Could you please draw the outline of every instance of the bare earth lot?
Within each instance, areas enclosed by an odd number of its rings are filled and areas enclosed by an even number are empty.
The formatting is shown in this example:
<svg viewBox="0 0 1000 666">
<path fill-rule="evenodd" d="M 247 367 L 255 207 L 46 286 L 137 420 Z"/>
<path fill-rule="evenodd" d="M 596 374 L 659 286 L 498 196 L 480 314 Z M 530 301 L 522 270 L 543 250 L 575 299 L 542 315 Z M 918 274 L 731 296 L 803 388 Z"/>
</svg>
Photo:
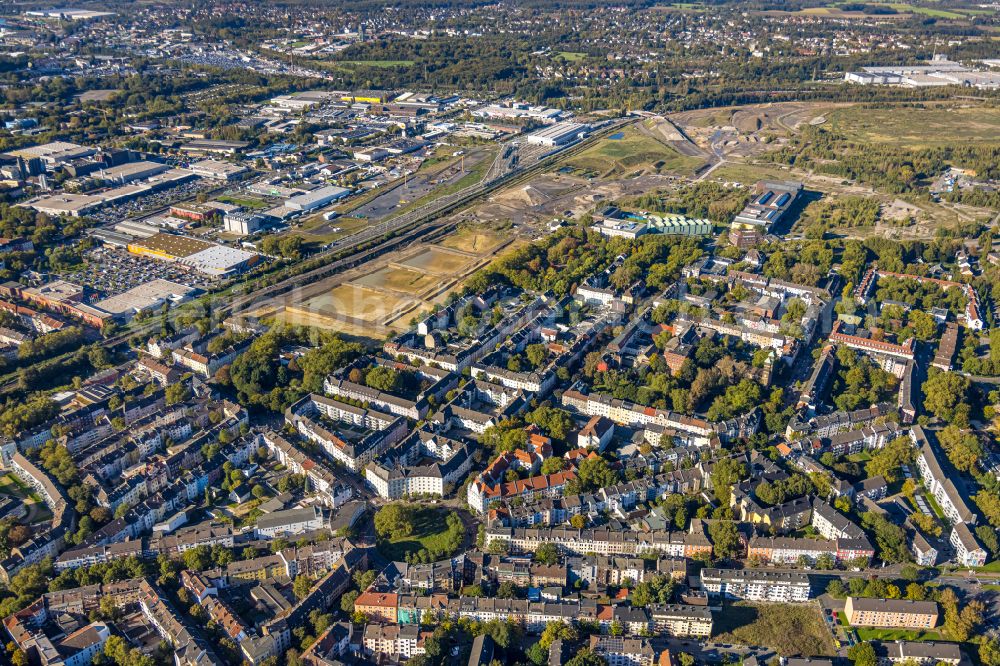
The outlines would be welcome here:
<svg viewBox="0 0 1000 666">
<path fill-rule="evenodd" d="M 315 284 L 259 312 L 259 316 L 274 316 L 289 323 L 330 329 L 361 338 L 378 339 L 407 329 L 411 321 L 443 303 L 449 292 L 460 285 L 461 281 L 492 258 L 494 254 L 509 245 L 513 234 L 502 234 L 477 226 L 465 226 L 436 244 L 423 244 L 394 253 L 357 269 Z"/>
</svg>

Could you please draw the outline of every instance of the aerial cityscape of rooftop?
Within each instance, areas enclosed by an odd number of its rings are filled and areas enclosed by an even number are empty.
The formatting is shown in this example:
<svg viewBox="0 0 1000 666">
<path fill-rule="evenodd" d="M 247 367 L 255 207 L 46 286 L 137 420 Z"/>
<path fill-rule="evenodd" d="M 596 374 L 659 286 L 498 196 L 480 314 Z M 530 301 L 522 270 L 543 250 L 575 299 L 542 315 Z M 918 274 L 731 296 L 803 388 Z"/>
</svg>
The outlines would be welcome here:
<svg viewBox="0 0 1000 666">
<path fill-rule="evenodd" d="M 86 1 L 67 6 L 10 0 L 0 10 L 0 666 L 1000 666 L 1000 4 L 986 0 L 212 0 Z"/>
</svg>

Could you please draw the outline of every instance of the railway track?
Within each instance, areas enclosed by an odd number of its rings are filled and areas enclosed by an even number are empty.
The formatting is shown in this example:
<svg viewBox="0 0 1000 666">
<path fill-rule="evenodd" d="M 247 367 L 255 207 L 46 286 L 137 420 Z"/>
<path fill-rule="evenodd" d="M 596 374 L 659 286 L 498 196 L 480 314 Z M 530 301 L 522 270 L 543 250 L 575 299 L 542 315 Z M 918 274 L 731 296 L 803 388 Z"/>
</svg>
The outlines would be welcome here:
<svg viewBox="0 0 1000 666">
<path fill-rule="evenodd" d="M 274 284 L 257 288 L 251 283 L 242 288 L 253 292 L 232 297 L 228 302 L 213 304 L 213 313 L 220 319 L 245 311 L 271 299 L 374 259 L 383 254 L 425 237 L 455 226 L 456 222 L 445 222 L 442 217 L 474 202 L 501 188 L 515 186 L 532 178 L 558 162 L 589 148 L 592 143 L 638 119 L 624 118 L 609 124 L 585 139 L 563 150 L 540 155 L 533 164 L 523 167 L 518 164 L 510 171 L 493 177 L 494 168 L 500 169 L 502 158 L 491 166 L 484 181 L 444 196 L 397 217 L 367 228 L 340 241 L 330 248 L 308 259 L 307 264 L 328 261 L 314 268 L 282 278 Z M 111 349 L 127 343 L 133 337 L 150 335 L 161 327 L 160 319 L 142 325 L 128 328 L 100 342 L 103 347 Z M 0 386 L 0 393 L 9 393 L 18 387 L 17 376 L 7 378 Z M 64 354 L 42 362 L 46 364 L 57 363 L 70 355 Z"/>
<path fill-rule="evenodd" d="M 253 305 L 364 263 L 434 230 L 439 225 L 439 218 L 471 203 L 498 189 L 518 184 L 549 168 L 552 164 L 584 150 L 597 140 L 633 120 L 629 119 L 607 126 L 584 141 L 557 153 L 544 156 L 535 163 L 521 170 L 514 170 L 436 199 L 422 207 L 368 228 L 345 239 L 309 262 L 321 261 L 326 256 L 335 257 L 345 252 L 352 252 L 349 256 L 336 259 L 324 265 L 290 277 L 280 282 L 235 299 L 221 308 L 227 315 L 244 310 Z M 382 237 L 386 239 L 371 248 L 358 249 Z"/>
</svg>

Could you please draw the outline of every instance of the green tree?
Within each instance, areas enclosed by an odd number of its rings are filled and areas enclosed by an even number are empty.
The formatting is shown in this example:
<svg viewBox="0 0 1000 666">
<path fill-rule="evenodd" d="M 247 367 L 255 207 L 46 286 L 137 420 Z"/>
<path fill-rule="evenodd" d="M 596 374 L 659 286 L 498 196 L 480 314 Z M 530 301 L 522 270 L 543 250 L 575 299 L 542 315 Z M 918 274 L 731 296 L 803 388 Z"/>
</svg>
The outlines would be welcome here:
<svg viewBox="0 0 1000 666">
<path fill-rule="evenodd" d="M 970 381 L 961 375 L 951 372 L 941 372 L 932 368 L 929 372 L 928 379 L 924 382 L 921 391 L 924 396 L 924 408 L 935 416 L 949 423 L 964 427 L 968 425 L 969 413 L 969 408 L 968 392 L 970 388 Z"/>
<path fill-rule="evenodd" d="M 546 565 L 554 565 L 558 563 L 559 559 L 559 549 L 554 543 L 541 543 L 534 553 L 534 558 L 536 561 Z"/>
<path fill-rule="evenodd" d="M 1000 639 L 994 637 L 986 638 L 979 644 L 979 657 L 980 663 L 984 666 L 1000 666 Z"/>
<path fill-rule="evenodd" d="M 835 598 L 841 599 L 847 597 L 847 591 L 842 581 L 838 578 L 835 578 L 829 582 L 826 589 L 827 594 Z"/>
<path fill-rule="evenodd" d="M 835 568 L 835 561 L 833 556 L 829 553 L 823 553 L 816 558 L 816 569 L 827 570 L 831 570 Z"/>
<path fill-rule="evenodd" d="M 518 588 L 512 581 L 505 581 L 498 586 L 497 591 L 497 597 L 503 599 L 514 599 L 518 598 Z"/>
<path fill-rule="evenodd" d="M 741 480 L 747 478 L 748 472 L 745 465 L 733 458 L 724 458 L 714 465 L 711 475 L 711 480 L 714 494 L 719 499 L 728 505 L 731 494 L 732 486 Z"/>
<path fill-rule="evenodd" d="M 171 405 L 183 402 L 187 400 L 192 396 L 186 384 L 182 382 L 168 385 L 165 390 L 165 401 L 167 405 Z"/>
<path fill-rule="evenodd" d="M 973 498 L 977 506 L 986 518 L 990 525 L 996 528 L 1000 528 L 1000 491 L 982 488 Z"/>
<path fill-rule="evenodd" d="M 905 599 L 913 601 L 923 601 L 926 597 L 925 587 L 916 582 L 910 582 L 905 589 Z"/>
<path fill-rule="evenodd" d="M 849 648 L 848 653 L 848 658 L 853 662 L 854 666 L 877 666 L 878 660 L 875 650 L 869 641 L 860 642 Z"/>
<path fill-rule="evenodd" d="M 390 393 L 396 391 L 401 381 L 400 374 L 391 368 L 383 366 L 375 366 L 369 370 L 365 376 L 365 382 L 367 386 L 374 389 Z"/>
<path fill-rule="evenodd" d="M 614 485 L 619 480 L 617 475 L 609 466 L 606 460 L 602 458 L 587 458 L 580 463 L 577 474 L 580 492 L 587 492 Z"/>
<path fill-rule="evenodd" d="M 910 438 L 903 436 L 892 440 L 881 450 L 875 453 L 870 460 L 866 463 L 865 470 L 869 477 L 883 476 L 890 484 L 898 479 L 902 465 L 912 463 L 916 457 L 916 451 Z"/>
<path fill-rule="evenodd" d="M 233 554 L 231 550 L 220 545 L 216 545 L 211 547 L 211 557 L 213 562 L 216 566 L 223 567 L 231 563 L 234 559 Z"/>
<path fill-rule="evenodd" d="M 353 613 L 354 609 L 354 604 L 357 598 L 360 594 L 360 592 L 356 590 L 351 590 L 342 594 L 340 601 L 340 607 L 342 612 L 349 614 Z"/>
<path fill-rule="evenodd" d="M 1000 553 L 1000 539 L 998 541 L 997 530 L 987 525 L 980 525 L 975 528 L 976 536 L 985 548 L 989 551 L 991 558 L 996 558 Z"/>
<path fill-rule="evenodd" d="M 541 473 L 548 475 L 557 473 L 565 469 L 566 463 L 564 458 L 557 456 L 553 456 L 544 460 L 540 469 Z"/>
<path fill-rule="evenodd" d="M 548 355 L 548 351 L 545 345 L 540 343 L 528 345 L 525 349 L 525 353 L 529 362 L 534 369 L 539 369 L 544 363 Z"/>
<path fill-rule="evenodd" d="M 301 574 L 295 577 L 293 584 L 293 592 L 297 599 L 301 600 L 308 596 L 312 586 L 311 581 L 308 576 Z"/>
<path fill-rule="evenodd" d="M 374 524 L 377 534 L 383 538 L 398 539 L 412 535 L 414 528 L 414 511 L 411 506 L 400 503 L 394 503 L 383 506 L 375 515 Z"/>
<path fill-rule="evenodd" d="M 713 547 L 713 552 L 716 558 L 726 560 L 733 559 L 739 556 L 742 548 L 742 542 L 735 522 L 725 520 L 710 522 L 709 531 Z"/>
<path fill-rule="evenodd" d="M 536 424 L 552 438 L 558 441 L 564 441 L 575 428 L 573 420 L 569 413 L 564 410 L 546 405 L 542 405 L 528 414 L 527 419 L 529 423 Z"/>
<path fill-rule="evenodd" d="M 607 661 L 602 657 L 587 648 L 583 648 L 576 655 L 566 662 L 566 666 L 607 666 Z"/>
<path fill-rule="evenodd" d="M 963 432 L 958 426 L 950 425 L 938 431 L 937 437 L 949 460 L 959 471 L 968 472 L 975 468 L 976 463 L 983 454 L 983 448 L 977 436 L 971 432 Z"/>
<path fill-rule="evenodd" d="M 201 571 L 210 568 L 212 564 L 211 555 L 211 550 L 208 546 L 202 545 L 186 550 L 183 555 L 183 558 L 186 568 L 196 571 Z"/>
</svg>

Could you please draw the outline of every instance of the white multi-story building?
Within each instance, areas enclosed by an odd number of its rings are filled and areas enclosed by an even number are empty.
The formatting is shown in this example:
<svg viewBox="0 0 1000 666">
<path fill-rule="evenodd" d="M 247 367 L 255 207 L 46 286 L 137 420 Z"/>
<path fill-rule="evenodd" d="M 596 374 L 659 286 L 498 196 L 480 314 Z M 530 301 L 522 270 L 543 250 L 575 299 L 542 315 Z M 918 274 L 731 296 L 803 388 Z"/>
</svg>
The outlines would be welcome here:
<svg viewBox="0 0 1000 666">
<path fill-rule="evenodd" d="M 601 657 L 611 666 L 654 666 L 656 653 L 647 639 L 643 638 L 626 638 L 618 636 L 590 636 L 590 648 L 593 653 Z"/>
<path fill-rule="evenodd" d="M 644 553 L 657 553 L 673 557 L 693 557 L 711 552 L 712 545 L 707 538 L 697 533 L 669 532 L 662 531 L 646 532 L 612 530 L 605 528 L 579 530 L 570 528 L 487 528 L 485 536 L 486 548 L 495 541 L 506 542 L 516 552 L 534 552 L 542 543 L 552 543 L 565 552 L 578 555 L 592 554 L 601 555 L 636 555 Z"/>
<path fill-rule="evenodd" d="M 329 457 L 342 463 L 352 471 L 357 472 L 404 437 L 408 429 L 405 418 L 354 406 L 316 394 L 311 394 L 286 409 L 285 421 L 294 426 L 300 435 L 319 445 Z M 350 437 L 343 433 L 336 433 L 327 428 L 317 419 L 319 415 L 332 422 L 345 424 L 351 430 L 364 429 L 367 433 Z"/>
<path fill-rule="evenodd" d="M 984 566 L 987 555 L 985 549 L 981 546 L 967 524 L 963 523 L 956 523 L 950 535 L 949 542 L 955 549 L 955 560 L 963 566 L 973 567 Z"/>
<path fill-rule="evenodd" d="M 825 538 L 831 540 L 840 538 L 851 539 L 862 539 L 866 536 L 864 530 L 857 525 L 830 505 L 816 498 L 813 502 L 813 510 L 811 518 L 811 525 Z"/>
<path fill-rule="evenodd" d="M 394 657 L 408 659 L 424 652 L 423 647 L 418 647 L 420 627 L 416 625 L 377 624 L 373 623 L 366 625 L 363 640 L 364 650 L 374 656 L 383 655 L 387 657 Z"/>
<path fill-rule="evenodd" d="M 665 604 L 652 606 L 648 608 L 653 626 L 656 631 L 665 633 L 671 636 L 682 637 L 707 637 L 711 635 L 713 624 L 712 612 L 707 607 L 682 604 Z"/>
<path fill-rule="evenodd" d="M 911 438 L 919 450 L 917 465 L 920 476 L 926 487 L 938 502 L 949 521 L 954 524 L 961 523 L 976 524 L 977 515 L 968 507 L 965 500 L 952 479 L 944 470 L 938 459 L 936 450 L 929 441 L 926 434 L 920 426 L 912 426 L 910 433 Z"/>
<path fill-rule="evenodd" d="M 275 539 L 273 538 L 294 536 L 323 529 L 327 524 L 323 511 L 320 507 L 313 506 L 305 508 L 273 512 L 260 517 L 257 522 L 255 533 L 258 538 Z"/>
<path fill-rule="evenodd" d="M 467 474 L 474 462 L 472 447 L 468 444 L 447 438 L 421 429 L 382 456 L 365 467 L 365 481 L 384 499 L 396 499 L 409 495 L 424 494 L 442 496 L 450 492 L 457 482 Z M 424 458 L 434 458 L 433 462 L 417 465 Z"/>
<path fill-rule="evenodd" d="M 711 569 L 707 568 L 701 571 L 700 577 L 702 589 L 712 598 L 757 601 L 796 602 L 807 601 L 811 596 L 811 589 L 808 576 L 801 573 L 784 573 L 762 570 Z"/>
</svg>

